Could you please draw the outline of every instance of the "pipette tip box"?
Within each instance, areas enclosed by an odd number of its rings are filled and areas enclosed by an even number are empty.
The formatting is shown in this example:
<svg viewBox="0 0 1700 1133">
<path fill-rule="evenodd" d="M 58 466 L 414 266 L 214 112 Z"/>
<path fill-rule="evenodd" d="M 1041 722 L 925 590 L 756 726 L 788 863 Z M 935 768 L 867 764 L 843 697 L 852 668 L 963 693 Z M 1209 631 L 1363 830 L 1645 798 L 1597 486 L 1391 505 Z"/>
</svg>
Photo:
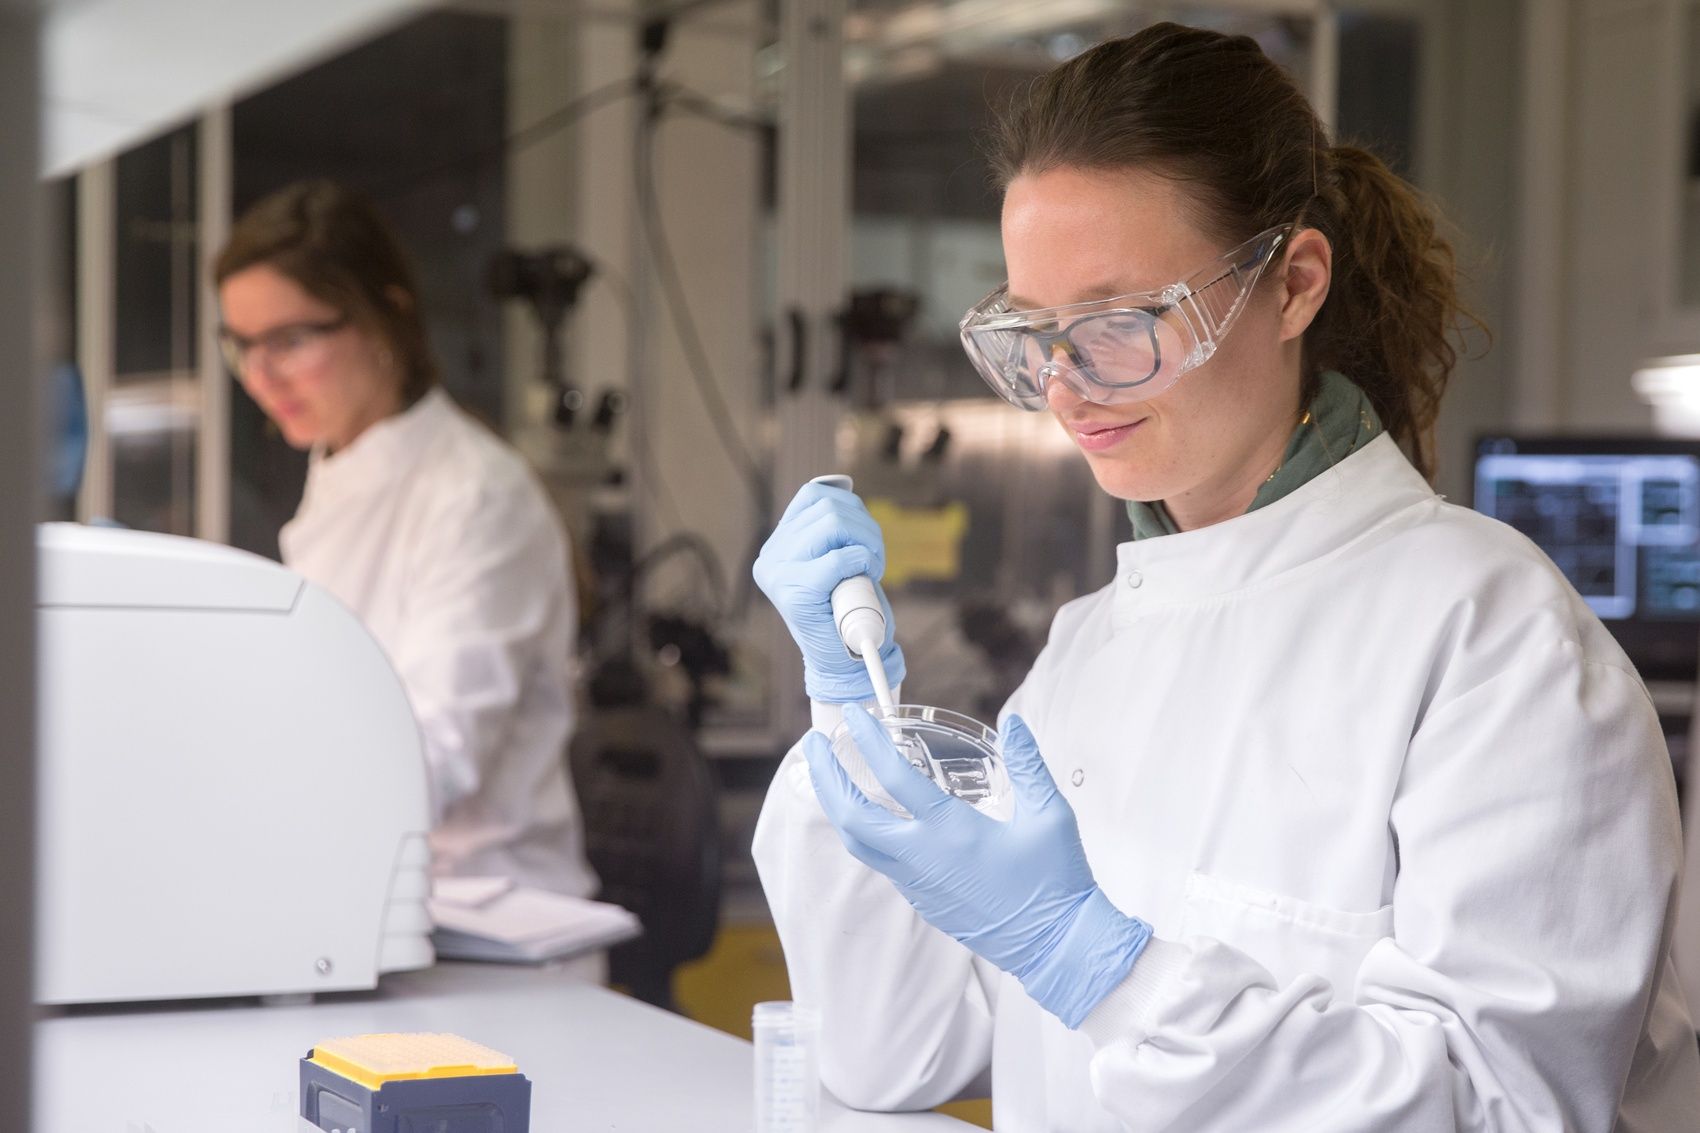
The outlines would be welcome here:
<svg viewBox="0 0 1700 1133">
<path fill-rule="evenodd" d="M 531 1086 L 510 1057 L 449 1033 L 366 1034 L 320 1042 L 300 1062 L 300 1114 L 308 1126 L 331 1133 L 400 1133 L 425 1129 L 439 1133 L 528 1133 Z"/>
</svg>

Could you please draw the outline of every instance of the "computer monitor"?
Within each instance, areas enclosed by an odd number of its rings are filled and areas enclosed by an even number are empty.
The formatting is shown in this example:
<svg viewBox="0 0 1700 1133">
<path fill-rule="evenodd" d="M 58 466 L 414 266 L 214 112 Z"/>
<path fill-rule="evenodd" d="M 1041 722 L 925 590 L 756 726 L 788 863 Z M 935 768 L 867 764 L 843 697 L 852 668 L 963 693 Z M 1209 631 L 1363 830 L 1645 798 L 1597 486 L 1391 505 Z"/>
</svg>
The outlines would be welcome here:
<svg viewBox="0 0 1700 1133">
<path fill-rule="evenodd" d="M 1694 680 L 1700 659 L 1700 441 L 1630 437 L 1608 438 L 1488 436 L 1478 440 L 1474 468 L 1473 508 L 1519 529 L 1546 552 L 1619 641 L 1644 678 Z"/>
</svg>

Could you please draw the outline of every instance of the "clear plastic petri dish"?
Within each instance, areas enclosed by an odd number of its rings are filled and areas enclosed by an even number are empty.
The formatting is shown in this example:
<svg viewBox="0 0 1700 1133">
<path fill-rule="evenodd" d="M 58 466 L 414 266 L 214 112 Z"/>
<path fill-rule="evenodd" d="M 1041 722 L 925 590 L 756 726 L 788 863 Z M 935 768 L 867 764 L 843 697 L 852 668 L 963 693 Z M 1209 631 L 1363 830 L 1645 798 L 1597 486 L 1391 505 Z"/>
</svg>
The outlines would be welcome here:
<svg viewBox="0 0 1700 1133">
<path fill-rule="evenodd" d="M 889 711 L 874 709 L 870 714 L 885 726 L 899 751 L 916 770 L 944 792 L 961 799 L 994 818 L 1008 819 L 1010 807 L 1010 789 L 995 730 L 965 715 L 933 706 L 902 704 Z M 831 736 L 833 751 L 854 782 L 871 798 L 900 816 L 911 817 L 888 793 L 873 775 L 847 726 L 840 723 Z"/>
</svg>

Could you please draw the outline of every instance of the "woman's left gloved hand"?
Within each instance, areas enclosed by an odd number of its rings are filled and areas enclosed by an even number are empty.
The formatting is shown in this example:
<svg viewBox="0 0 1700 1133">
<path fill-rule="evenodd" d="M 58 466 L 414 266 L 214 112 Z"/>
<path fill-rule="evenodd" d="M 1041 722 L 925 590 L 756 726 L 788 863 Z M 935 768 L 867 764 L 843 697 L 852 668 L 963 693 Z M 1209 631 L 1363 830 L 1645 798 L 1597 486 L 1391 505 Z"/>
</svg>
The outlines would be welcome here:
<svg viewBox="0 0 1700 1133">
<path fill-rule="evenodd" d="M 1074 812 L 1057 788 L 1024 721 L 1012 715 L 1005 730 L 1003 756 L 1013 790 L 1013 813 L 1007 823 L 987 816 L 965 802 L 943 792 L 907 763 L 882 726 L 857 705 L 846 705 L 843 718 L 876 778 L 914 818 L 905 820 L 868 799 L 849 779 L 824 735 L 811 731 L 803 744 L 817 798 L 847 849 L 862 862 L 889 878 L 924 919 L 1018 979 L 1034 1000 L 1073 1029 L 1126 977 L 1151 934 L 1150 926 L 1117 910 L 1095 883 L 1080 840 Z"/>
</svg>

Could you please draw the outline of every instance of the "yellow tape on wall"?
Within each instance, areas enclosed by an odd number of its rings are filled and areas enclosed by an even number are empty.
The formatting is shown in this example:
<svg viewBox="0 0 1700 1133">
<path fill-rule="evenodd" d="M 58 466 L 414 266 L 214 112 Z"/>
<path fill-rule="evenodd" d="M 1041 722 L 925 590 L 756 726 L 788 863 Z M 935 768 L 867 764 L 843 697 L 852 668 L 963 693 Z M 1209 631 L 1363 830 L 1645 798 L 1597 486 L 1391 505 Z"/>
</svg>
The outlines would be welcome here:
<svg viewBox="0 0 1700 1133">
<path fill-rule="evenodd" d="M 960 501 L 936 508 L 907 507 L 886 499 L 869 499 L 867 509 L 883 531 L 887 557 L 883 584 L 887 587 L 899 587 L 910 580 L 952 580 L 960 574 L 960 551 L 969 521 L 967 506 Z"/>
</svg>

